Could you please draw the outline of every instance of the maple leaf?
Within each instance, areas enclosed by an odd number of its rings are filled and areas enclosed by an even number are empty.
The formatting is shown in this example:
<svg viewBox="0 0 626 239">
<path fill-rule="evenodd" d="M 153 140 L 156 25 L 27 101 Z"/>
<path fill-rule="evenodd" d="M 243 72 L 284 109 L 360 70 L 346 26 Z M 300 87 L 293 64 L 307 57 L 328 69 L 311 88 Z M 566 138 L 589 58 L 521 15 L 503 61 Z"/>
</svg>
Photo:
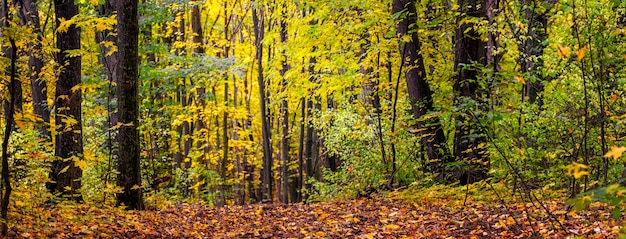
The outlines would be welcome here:
<svg viewBox="0 0 626 239">
<path fill-rule="evenodd" d="M 604 157 L 608 158 L 612 157 L 615 160 L 621 157 L 626 150 L 626 147 L 620 147 L 613 145 L 615 146 L 611 146 L 611 150 L 604 155 Z"/>
</svg>

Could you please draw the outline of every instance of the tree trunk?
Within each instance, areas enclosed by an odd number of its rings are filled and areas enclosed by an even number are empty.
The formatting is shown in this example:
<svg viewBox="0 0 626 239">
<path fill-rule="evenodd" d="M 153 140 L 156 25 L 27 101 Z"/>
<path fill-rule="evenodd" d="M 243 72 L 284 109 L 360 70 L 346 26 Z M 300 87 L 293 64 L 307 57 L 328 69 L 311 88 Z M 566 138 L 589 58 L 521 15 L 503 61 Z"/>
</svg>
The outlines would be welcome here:
<svg viewBox="0 0 626 239">
<path fill-rule="evenodd" d="M 55 155 L 59 158 L 52 163 L 51 170 L 49 176 L 52 182 L 47 183 L 47 188 L 54 193 L 58 192 L 72 200 L 83 201 L 79 191 L 81 184 L 82 169 L 75 164 L 83 156 L 82 129 L 82 110 L 81 108 L 82 96 L 81 90 L 73 89 L 81 84 L 81 58 L 78 54 L 73 56 L 67 51 L 80 50 L 80 31 L 75 25 L 71 25 L 66 31 L 57 31 L 56 36 L 57 40 L 56 45 L 59 50 L 56 57 L 61 67 L 56 84 L 55 103 L 56 112 L 55 117 L 56 131 L 55 150 Z M 60 23 L 60 19 L 70 19 L 78 14 L 78 8 L 72 0 L 54 0 L 57 27 Z"/>
<path fill-rule="evenodd" d="M 263 46 L 262 42 L 264 38 L 264 18 L 262 12 L 255 7 L 252 12 L 252 16 L 254 25 L 254 32 L 255 38 L 258 81 L 260 96 L 259 100 L 261 109 L 263 156 L 263 167 L 261 173 L 261 179 L 262 183 L 261 187 L 263 196 L 263 200 L 271 202 L 273 200 L 272 169 L 273 163 L 269 124 L 267 114 L 266 105 L 265 82 L 263 72 Z"/>
<path fill-rule="evenodd" d="M 21 20 L 21 24 L 27 26 L 33 26 L 33 32 L 38 36 L 33 42 L 28 44 L 28 52 L 29 58 L 28 62 L 31 88 L 33 110 L 37 120 L 36 129 L 44 136 L 49 139 L 51 139 L 51 135 L 49 129 L 48 129 L 50 121 L 50 112 L 47 100 L 47 89 L 46 82 L 39 76 L 44 65 L 42 51 L 42 37 L 40 21 L 38 13 L 40 13 L 34 0 L 21 0 L 14 3 L 19 6 L 19 10 L 18 14 Z"/>
<path fill-rule="evenodd" d="M 442 182 L 447 179 L 445 169 L 445 165 L 453 160 L 446 146 L 445 136 L 439 118 L 435 116 L 422 119 L 428 112 L 434 110 L 433 105 L 432 92 L 426 79 L 426 73 L 423 58 L 421 54 L 421 45 L 416 27 L 417 15 L 416 4 L 415 0 L 393 0 L 393 13 L 407 12 L 396 25 L 397 32 L 400 34 L 399 39 L 402 39 L 404 35 L 410 34 L 410 39 L 407 43 L 401 40 L 399 47 L 401 56 L 404 57 L 403 64 L 408 70 L 405 73 L 408 91 L 414 118 L 418 120 L 417 127 L 420 131 L 420 144 L 425 148 L 429 161 L 430 172 L 439 174 L 438 180 Z"/>
<path fill-rule="evenodd" d="M 8 211 L 10 200 L 10 195 L 12 191 L 10 176 L 9 159 L 9 148 L 8 150 L 11 135 L 13 131 L 14 117 L 17 99 L 17 97 L 22 97 L 18 94 L 16 85 L 20 83 L 16 76 L 17 47 L 14 39 L 10 36 L 8 36 L 11 48 L 10 50 L 5 47 L 1 47 L 5 56 L 10 58 L 10 70 L 6 71 L 9 76 L 8 93 L 8 97 L 5 98 L 5 106 L 4 110 L 5 116 L 5 126 L 2 143 L 2 156 L 1 163 L 2 169 L 1 174 L 3 191 L 2 192 L 2 198 L 0 204 L 0 218 L 2 218 L 0 232 L 2 236 L 7 236 L 8 228 L 7 222 L 8 220 Z M 0 14 L 5 20 L 1 23 L 2 31 L 9 26 L 9 13 L 8 0 L 4 0 L 0 10 Z"/>
<path fill-rule="evenodd" d="M 525 24 L 528 28 L 527 32 L 523 37 L 520 32 L 517 37 L 520 43 L 518 47 L 520 54 L 518 61 L 521 71 L 527 79 L 523 87 L 523 97 L 529 97 L 530 103 L 538 103 L 540 106 L 542 103 L 538 96 L 543 90 L 543 78 L 541 75 L 541 69 L 543 65 L 543 61 L 542 57 L 545 46 L 543 43 L 548 37 L 548 16 L 545 15 L 550 10 L 541 10 L 539 5 L 550 6 L 555 5 L 555 0 L 540 1 L 534 0 L 520 0 L 519 3 L 522 7 L 521 13 Z"/>
<path fill-rule="evenodd" d="M 474 23 L 467 22 L 460 25 L 456 31 L 455 54 L 455 70 L 457 74 L 453 88 L 456 94 L 456 104 L 462 107 L 456 115 L 456 128 L 454 144 L 454 154 L 457 160 L 465 161 L 465 167 L 458 174 L 462 183 L 472 183 L 486 178 L 489 165 L 489 156 L 487 150 L 487 139 L 484 131 L 480 124 L 480 119 L 474 113 L 487 110 L 480 98 L 484 91 L 481 89 L 480 78 L 480 67 L 487 65 L 487 50 L 485 42 L 481 39 L 480 34 L 475 28 Z M 487 6 L 486 0 L 458 0 L 461 13 L 457 20 L 460 24 L 467 16 L 486 20 Z"/>
<path fill-rule="evenodd" d="M 119 99 L 118 104 L 119 112 L 119 119 L 121 124 L 117 140 L 119 145 L 117 169 L 119 173 L 117 179 L 117 185 L 124 190 L 117 194 L 117 205 L 125 205 L 129 209 L 134 209 L 141 210 L 144 208 L 142 191 L 141 186 L 140 142 L 138 126 L 139 126 L 139 110 L 138 87 L 139 66 L 138 45 L 139 26 L 138 21 L 138 0 L 119 0 L 117 4 L 118 34 L 118 60 L 119 64 L 117 68 L 118 83 L 117 88 Z"/>
<path fill-rule="evenodd" d="M 287 96 L 283 96 L 281 102 L 280 111 L 282 134 L 281 136 L 280 149 L 282 163 L 281 168 L 281 178 L 282 188 L 281 201 L 284 203 L 289 203 L 289 195 L 290 191 L 289 189 L 291 184 L 289 179 L 293 180 L 290 175 L 289 166 L 290 161 L 289 154 L 290 149 L 289 126 L 289 112 Z M 286 72 L 290 69 L 290 65 L 287 62 L 287 56 L 283 47 L 281 54 L 282 59 L 281 64 L 282 66 L 280 70 L 281 82 L 281 88 L 280 90 L 282 94 L 286 94 L 287 88 L 287 80 L 285 77 Z M 280 42 L 284 45 L 287 41 L 287 10 L 286 12 L 287 3 L 283 1 L 280 22 Z"/>
<path fill-rule="evenodd" d="M 298 160 L 298 178 L 297 182 L 298 190 L 298 196 L 296 202 L 300 202 L 304 200 L 304 193 L 305 187 L 304 183 L 305 161 L 306 156 L 305 155 L 305 137 L 306 117 L 306 111 L 307 113 L 306 104 L 306 98 L 302 96 L 300 106 L 301 104 L 301 115 L 299 137 Z"/>
</svg>

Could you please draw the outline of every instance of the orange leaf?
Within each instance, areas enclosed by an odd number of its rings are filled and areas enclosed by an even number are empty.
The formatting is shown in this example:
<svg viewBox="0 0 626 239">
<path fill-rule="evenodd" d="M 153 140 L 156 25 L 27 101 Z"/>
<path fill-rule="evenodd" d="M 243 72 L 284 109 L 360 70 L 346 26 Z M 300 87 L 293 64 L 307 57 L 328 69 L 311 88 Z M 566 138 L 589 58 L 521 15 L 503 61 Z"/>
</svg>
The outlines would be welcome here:
<svg viewBox="0 0 626 239">
<path fill-rule="evenodd" d="M 568 47 L 559 47 L 559 49 L 557 53 L 559 59 L 560 59 L 564 57 L 569 57 L 570 53 L 570 48 Z"/>
<path fill-rule="evenodd" d="M 577 51 L 577 60 L 580 61 L 581 61 L 584 56 L 588 50 L 588 47 L 587 46 Z"/>
<path fill-rule="evenodd" d="M 524 79 L 521 75 L 517 75 L 516 78 L 518 81 L 525 85 L 526 83 Z"/>
</svg>

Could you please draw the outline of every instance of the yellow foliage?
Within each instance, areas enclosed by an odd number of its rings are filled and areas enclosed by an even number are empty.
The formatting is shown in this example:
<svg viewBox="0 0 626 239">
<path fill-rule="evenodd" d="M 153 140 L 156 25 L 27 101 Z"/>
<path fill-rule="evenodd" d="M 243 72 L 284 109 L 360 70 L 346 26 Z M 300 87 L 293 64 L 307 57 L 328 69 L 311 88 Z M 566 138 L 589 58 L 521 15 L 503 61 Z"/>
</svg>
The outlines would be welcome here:
<svg viewBox="0 0 626 239">
<path fill-rule="evenodd" d="M 612 158 L 611 157 L 615 160 L 621 157 L 626 150 L 626 147 L 623 147 L 611 146 L 611 150 L 604 155 L 604 157 L 608 158 Z"/>
<path fill-rule="evenodd" d="M 573 163 L 567 166 L 567 174 L 570 175 L 574 176 L 574 178 L 578 179 L 586 175 L 589 175 L 589 172 L 584 169 L 590 168 L 589 167 L 589 166 L 582 164 L 574 162 Z"/>
</svg>

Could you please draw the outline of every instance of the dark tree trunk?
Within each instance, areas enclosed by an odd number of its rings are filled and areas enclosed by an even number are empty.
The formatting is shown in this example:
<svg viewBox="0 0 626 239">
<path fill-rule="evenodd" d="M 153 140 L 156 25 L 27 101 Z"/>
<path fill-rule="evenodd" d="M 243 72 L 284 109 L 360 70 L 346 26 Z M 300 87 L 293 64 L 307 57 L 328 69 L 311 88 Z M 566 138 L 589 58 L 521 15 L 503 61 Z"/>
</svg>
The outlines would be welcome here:
<svg viewBox="0 0 626 239">
<path fill-rule="evenodd" d="M 456 104 L 462 107 L 456 115 L 456 128 L 454 146 L 455 159 L 466 162 L 465 167 L 458 174 L 461 182 L 472 183 L 486 178 L 489 165 L 489 157 L 486 146 L 487 141 L 484 130 L 480 125 L 480 120 L 474 112 L 487 110 L 481 100 L 483 92 L 480 82 L 479 68 L 487 65 L 487 52 L 486 43 L 482 40 L 473 23 L 462 23 L 456 31 L 455 54 L 455 70 L 457 74 L 453 88 L 456 94 Z M 456 19 L 460 22 L 467 17 L 486 19 L 487 9 L 487 0 L 458 0 L 461 15 Z"/>
<path fill-rule="evenodd" d="M 256 57 L 258 73 L 258 82 L 260 94 L 260 100 L 262 126 L 263 162 L 263 167 L 261 173 L 261 179 L 262 183 L 261 187 L 263 196 L 262 199 L 270 202 L 273 200 L 272 169 L 273 162 L 270 135 L 269 123 L 267 115 L 266 103 L 265 82 L 263 72 L 263 66 L 262 62 L 263 56 L 263 46 L 262 42 L 264 38 L 264 21 L 262 12 L 257 8 L 253 8 L 252 14 L 254 26 L 255 41 L 256 49 Z"/>
<path fill-rule="evenodd" d="M 11 135 L 13 131 L 14 117 L 18 97 L 21 98 L 21 93 L 19 96 L 18 94 L 16 85 L 20 84 L 16 76 L 17 47 L 14 39 L 10 36 L 7 37 L 10 43 L 10 50 L 6 47 L 2 47 L 2 51 L 6 57 L 10 58 L 10 70 L 5 72 L 9 75 L 8 90 L 8 95 L 5 99 L 4 104 L 5 126 L 2 143 L 2 152 L 1 164 L 2 168 L 1 172 L 2 186 L 3 190 L 0 205 L 0 214 L 1 224 L 0 232 L 2 236 L 7 236 L 8 228 L 7 222 L 8 220 L 8 211 L 10 200 L 10 195 L 12 191 L 10 176 L 9 159 L 9 143 Z M 0 16 L 4 18 L 4 20 L 0 25 L 3 31 L 9 24 L 9 9 L 8 0 L 3 0 L 0 12 Z"/>
<path fill-rule="evenodd" d="M 548 17 L 546 14 L 548 10 L 543 9 L 542 5 L 551 7 L 555 4 L 555 0 L 538 1 L 536 0 L 520 0 L 519 3 L 522 7 L 521 13 L 525 24 L 528 28 L 527 33 L 522 36 L 520 32 L 516 35 L 520 42 L 518 49 L 520 53 L 518 63 L 520 67 L 520 71 L 524 74 L 526 84 L 523 87 L 523 93 L 524 97 L 529 97 L 530 103 L 537 103 L 541 105 L 542 103 L 538 96 L 543 90 L 543 78 L 541 75 L 541 69 L 543 62 L 542 58 L 545 47 L 543 43 L 548 38 Z"/>
<path fill-rule="evenodd" d="M 18 13 L 22 25 L 31 26 L 33 27 L 33 32 L 38 36 L 33 42 L 28 45 L 28 52 L 29 58 L 28 62 L 29 70 L 33 109 L 34 113 L 37 118 L 36 128 L 41 134 L 51 140 L 51 135 L 49 129 L 48 129 L 50 121 L 50 112 L 47 101 L 47 89 L 46 82 L 39 76 L 44 65 L 42 51 L 42 43 L 41 45 L 42 37 L 41 28 L 37 5 L 34 0 L 22 0 L 14 2 L 18 6 L 20 11 Z"/>
<path fill-rule="evenodd" d="M 74 200 L 81 201 L 82 197 L 79 191 L 81 184 L 82 169 L 75 165 L 76 161 L 81 160 L 83 152 L 82 135 L 82 119 L 81 115 L 82 111 L 81 107 L 82 97 L 81 90 L 73 89 L 81 84 L 81 56 L 73 56 L 67 51 L 80 50 L 80 31 L 75 25 L 71 25 L 66 31 L 57 31 L 56 36 L 57 40 L 56 45 L 59 50 L 57 54 L 56 59 L 60 66 L 60 70 L 56 84 L 55 103 L 56 112 L 55 117 L 56 127 L 58 131 L 56 136 L 55 155 L 60 158 L 53 162 L 49 176 L 52 182 L 47 184 L 48 189 L 54 193 L 59 193 Z M 60 23 L 60 19 L 70 19 L 78 14 L 78 7 L 70 0 L 54 0 L 57 27 Z"/>
<path fill-rule="evenodd" d="M 306 111 L 307 113 L 306 104 L 306 98 L 302 97 L 300 102 L 301 108 L 301 115 L 300 126 L 299 137 L 298 160 L 298 181 L 297 179 L 298 194 L 296 202 L 300 202 L 305 198 L 303 193 L 305 188 L 304 182 L 305 162 L 305 137 L 306 117 Z"/>
<path fill-rule="evenodd" d="M 283 96 L 284 97 L 281 102 L 280 111 L 282 133 L 281 138 L 280 148 L 282 164 L 281 169 L 282 195 L 281 201 L 284 203 L 289 203 L 290 186 L 294 189 L 294 184 L 289 182 L 296 180 L 290 176 L 289 166 L 290 160 L 289 153 L 290 149 L 289 126 L 289 111 L 287 97 Z M 287 90 L 287 80 L 285 77 L 286 72 L 290 69 L 290 65 L 287 62 L 287 56 L 283 49 L 281 53 L 282 57 L 280 74 L 282 79 L 280 91 L 284 94 Z M 286 3 L 283 3 L 280 24 L 280 40 L 281 44 L 286 44 L 287 38 L 287 20 Z M 292 194 L 292 199 L 296 196 Z"/>
<path fill-rule="evenodd" d="M 138 126 L 139 126 L 139 115 L 138 82 L 139 72 L 138 37 L 139 33 L 138 14 L 138 0 L 119 0 L 117 4 L 118 34 L 118 62 L 117 73 L 118 79 L 117 90 L 119 98 L 118 102 L 120 127 L 117 139 L 119 145 L 117 169 L 119 173 L 117 179 L 117 185 L 124 190 L 117 194 L 117 205 L 125 205 L 129 209 L 143 210 L 144 206 L 141 185 L 140 142 Z"/>
<path fill-rule="evenodd" d="M 447 177 L 445 170 L 445 164 L 454 161 L 446 147 L 446 143 L 445 136 L 439 118 L 435 116 L 422 119 L 428 112 L 434 110 L 433 105 L 432 92 L 426 79 L 426 73 L 423 58 L 421 54 L 421 43 L 416 29 L 417 13 L 414 0 L 393 0 L 393 13 L 405 12 L 404 17 L 400 20 L 396 26 L 400 39 L 405 35 L 410 34 L 409 42 L 400 42 L 400 52 L 404 59 L 403 65 L 408 69 L 405 74 L 410 101 L 411 103 L 413 116 L 419 121 L 417 126 L 420 130 L 421 137 L 420 144 L 425 148 L 429 161 L 430 172 L 439 174 L 439 181 L 443 182 Z"/>
</svg>

